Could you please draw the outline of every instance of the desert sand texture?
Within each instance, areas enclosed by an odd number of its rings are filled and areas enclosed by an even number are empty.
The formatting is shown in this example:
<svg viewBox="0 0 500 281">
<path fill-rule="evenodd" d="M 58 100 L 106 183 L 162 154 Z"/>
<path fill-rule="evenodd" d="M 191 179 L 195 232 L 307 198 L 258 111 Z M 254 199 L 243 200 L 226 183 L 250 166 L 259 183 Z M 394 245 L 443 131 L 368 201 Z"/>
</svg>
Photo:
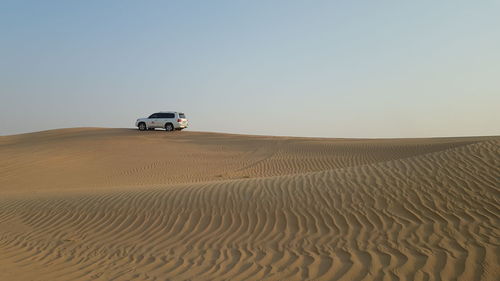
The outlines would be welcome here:
<svg viewBox="0 0 500 281">
<path fill-rule="evenodd" d="M 425 139 L 339 139 L 254 136 L 196 132 L 139 131 L 131 129 L 72 128 L 0 137 L 0 280 L 345 280 L 500 280 L 500 137 L 429 138 Z"/>
</svg>

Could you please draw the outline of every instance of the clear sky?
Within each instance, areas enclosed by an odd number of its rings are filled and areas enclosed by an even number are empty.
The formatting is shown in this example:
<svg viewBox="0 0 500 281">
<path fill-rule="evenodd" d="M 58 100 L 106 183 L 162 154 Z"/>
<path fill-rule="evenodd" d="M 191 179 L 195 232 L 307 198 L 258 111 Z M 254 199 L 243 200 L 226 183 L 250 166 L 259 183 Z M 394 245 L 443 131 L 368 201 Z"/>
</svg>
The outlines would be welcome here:
<svg viewBox="0 0 500 281">
<path fill-rule="evenodd" d="M 275 135 L 339 137 L 405 137 L 491 135 L 500 135 L 500 1 L 490 0 L 470 1 L 294 1 L 288 0 L 228 1 L 42 1 L 0 0 L 0 135 L 65 127 L 89 126 L 110 127 L 133 127 L 135 119 L 160 110 L 184 111 L 190 120 L 192 130 Z"/>
</svg>

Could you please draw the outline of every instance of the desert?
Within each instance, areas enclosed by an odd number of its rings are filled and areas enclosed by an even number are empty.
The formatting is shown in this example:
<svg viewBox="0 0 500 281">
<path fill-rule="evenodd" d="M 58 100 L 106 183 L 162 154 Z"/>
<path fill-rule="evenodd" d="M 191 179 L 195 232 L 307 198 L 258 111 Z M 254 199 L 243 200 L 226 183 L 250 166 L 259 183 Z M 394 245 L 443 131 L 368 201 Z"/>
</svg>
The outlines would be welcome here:
<svg viewBox="0 0 500 281">
<path fill-rule="evenodd" d="M 343 280 L 497 280 L 500 275 L 500 160 L 498 136 L 394 139 L 360 139 L 281 137 L 198 132 L 141 131 L 130 129 L 89 128 L 68 128 L 0 137 L 0 280 Z"/>
</svg>

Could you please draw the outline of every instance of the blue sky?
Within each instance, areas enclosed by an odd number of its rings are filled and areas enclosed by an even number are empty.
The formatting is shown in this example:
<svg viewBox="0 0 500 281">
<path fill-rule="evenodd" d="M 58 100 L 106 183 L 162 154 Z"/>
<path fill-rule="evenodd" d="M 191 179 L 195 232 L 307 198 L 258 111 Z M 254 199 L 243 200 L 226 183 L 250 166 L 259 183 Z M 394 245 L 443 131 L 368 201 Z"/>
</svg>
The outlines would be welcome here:
<svg viewBox="0 0 500 281">
<path fill-rule="evenodd" d="M 408 137 L 490 135 L 500 135 L 500 35 L 500 1 L 168 1 L 0 1 L 0 135 L 57 128 L 83 126 L 132 127 L 135 119 L 160 110 L 184 111 L 191 121 L 191 130 L 274 135 L 341 137 Z"/>
</svg>

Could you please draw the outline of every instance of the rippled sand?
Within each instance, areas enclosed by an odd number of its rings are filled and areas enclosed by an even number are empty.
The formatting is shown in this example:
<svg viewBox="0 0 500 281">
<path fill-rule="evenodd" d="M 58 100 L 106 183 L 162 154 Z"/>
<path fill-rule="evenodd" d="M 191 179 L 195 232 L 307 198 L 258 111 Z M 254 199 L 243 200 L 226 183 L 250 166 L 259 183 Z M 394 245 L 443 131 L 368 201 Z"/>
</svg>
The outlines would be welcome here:
<svg viewBox="0 0 500 281">
<path fill-rule="evenodd" d="M 0 280 L 465 280 L 500 280 L 500 137 L 367 140 L 271 137 L 192 132 L 142 132 L 126 129 L 74 128 L 0 137 Z"/>
</svg>

